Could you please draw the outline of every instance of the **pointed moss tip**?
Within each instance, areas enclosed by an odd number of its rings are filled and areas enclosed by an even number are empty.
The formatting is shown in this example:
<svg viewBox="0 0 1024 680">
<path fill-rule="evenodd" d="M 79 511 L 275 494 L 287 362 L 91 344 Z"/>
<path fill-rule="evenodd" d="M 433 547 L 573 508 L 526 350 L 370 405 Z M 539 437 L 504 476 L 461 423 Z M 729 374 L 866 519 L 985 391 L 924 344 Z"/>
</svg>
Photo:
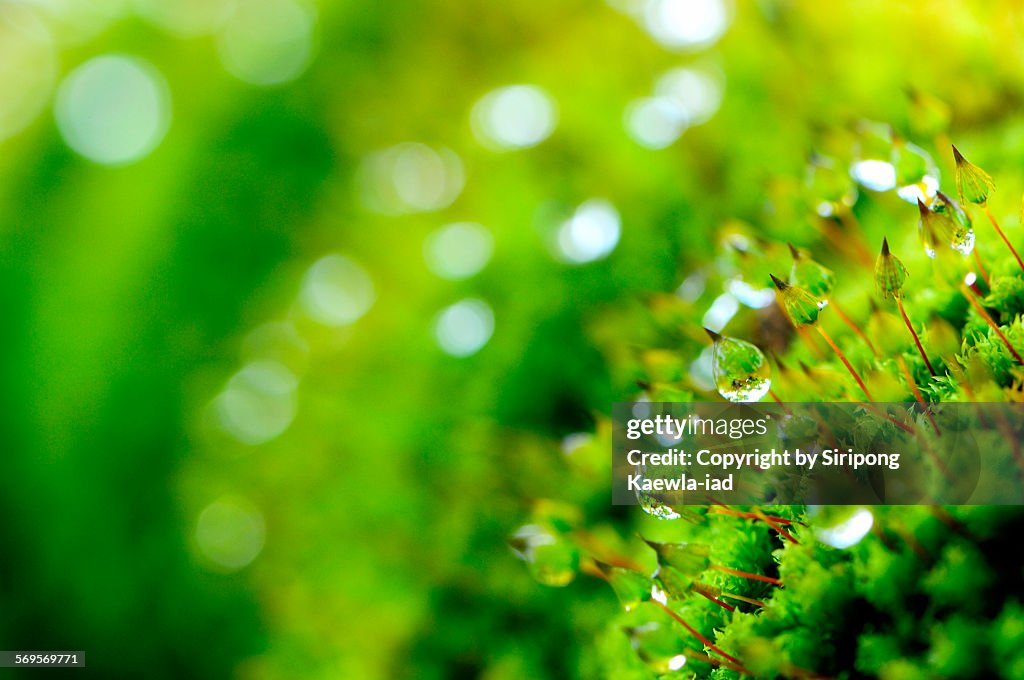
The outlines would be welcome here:
<svg viewBox="0 0 1024 680">
<path fill-rule="evenodd" d="M 951 145 L 955 160 L 958 165 L 966 161 L 965 157 L 959 151 L 956 146 L 951 144 Z"/>
<path fill-rule="evenodd" d="M 930 211 L 927 205 L 918 197 L 917 202 L 918 207 L 921 215 L 924 216 L 928 215 Z"/>
<path fill-rule="evenodd" d="M 723 337 L 718 333 L 706 327 L 704 329 L 713 342 L 717 342 Z"/>
<path fill-rule="evenodd" d="M 778 290 L 783 291 L 790 287 L 788 284 L 781 280 L 773 274 L 770 274 L 771 279 L 774 284 Z"/>
<path fill-rule="evenodd" d="M 887 237 L 884 237 L 881 249 L 881 255 L 886 256 L 890 255 L 889 243 L 888 245 Z"/>
<path fill-rule="evenodd" d="M 787 241 L 787 245 L 789 249 L 794 260 L 800 259 L 800 252 L 792 243 Z"/>
</svg>

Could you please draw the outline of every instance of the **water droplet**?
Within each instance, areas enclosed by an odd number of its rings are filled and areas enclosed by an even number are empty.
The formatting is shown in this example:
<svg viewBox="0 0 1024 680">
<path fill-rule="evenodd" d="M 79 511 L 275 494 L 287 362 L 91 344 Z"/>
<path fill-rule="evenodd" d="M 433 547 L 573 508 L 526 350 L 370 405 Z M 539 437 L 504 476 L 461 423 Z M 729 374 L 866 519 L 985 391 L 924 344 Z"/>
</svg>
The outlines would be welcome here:
<svg viewBox="0 0 1024 680">
<path fill-rule="evenodd" d="M 626 611 L 630 611 L 643 602 L 649 601 L 652 597 L 651 580 L 646 576 L 638 572 L 623 568 L 610 566 L 602 563 L 597 564 L 605 575 L 609 583 Z"/>
<path fill-rule="evenodd" d="M 677 633 L 669 626 L 652 621 L 639 626 L 625 628 L 625 632 L 629 635 L 631 645 L 641 660 L 647 665 L 650 670 L 659 676 L 668 673 L 680 670 L 685 666 L 687 660 L 683 652 L 683 645 Z"/>
<path fill-rule="evenodd" d="M 681 515 L 656 495 L 638 488 L 635 492 L 638 503 L 643 510 L 648 514 L 659 519 L 668 520 L 678 519 Z M 641 480 L 645 478 L 647 474 L 646 466 L 642 465 L 638 465 L 635 469 L 635 473 L 641 476 Z"/>
<path fill-rule="evenodd" d="M 509 542 L 516 555 L 528 563 L 530 573 L 539 582 L 550 587 L 562 587 L 570 583 L 575 577 L 579 564 L 580 555 L 578 549 L 562 536 L 538 524 L 528 524 L 520 528 L 511 538 Z"/>
<path fill-rule="evenodd" d="M 963 255 L 969 255 L 973 250 L 975 242 L 975 235 L 972 229 L 958 229 L 954 234 L 950 244 L 953 249 Z"/>
<path fill-rule="evenodd" d="M 975 242 L 975 236 L 969 214 L 955 201 L 942 192 L 937 192 L 932 208 L 935 212 L 948 215 L 956 225 L 950 237 L 950 247 L 965 256 L 972 253 Z"/>
<path fill-rule="evenodd" d="M 930 209 L 923 202 L 918 201 L 920 214 L 919 227 L 919 234 L 926 253 L 929 257 L 934 259 L 939 251 L 949 248 L 963 255 L 969 255 L 973 250 L 975 242 L 975 235 L 971 226 L 960 221 L 957 217 L 952 205 L 946 205 L 937 201 L 934 209 Z"/>
<path fill-rule="evenodd" d="M 771 369 L 763 353 L 751 343 L 715 334 L 714 339 L 712 359 L 712 371 L 716 387 L 722 397 L 734 402 L 752 402 L 761 400 L 768 392 L 771 386 Z"/>
</svg>

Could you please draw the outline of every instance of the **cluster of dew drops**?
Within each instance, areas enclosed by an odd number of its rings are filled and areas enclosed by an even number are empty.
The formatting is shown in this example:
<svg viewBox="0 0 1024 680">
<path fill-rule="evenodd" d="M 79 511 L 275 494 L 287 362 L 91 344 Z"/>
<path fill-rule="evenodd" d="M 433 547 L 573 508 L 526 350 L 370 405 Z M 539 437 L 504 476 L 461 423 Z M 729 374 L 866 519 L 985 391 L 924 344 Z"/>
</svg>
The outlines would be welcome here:
<svg viewBox="0 0 1024 680">
<path fill-rule="evenodd" d="M 858 197 L 859 186 L 877 193 L 893 191 L 903 200 L 919 208 L 918 234 L 925 254 L 933 260 L 944 249 L 966 257 L 974 251 L 975 237 L 970 216 L 960 203 L 939 190 L 939 170 L 932 158 L 924 149 L 901 138 L 887 126 L 864 122 L 858 155 L 844 172 L 832 159 L 814 155 L 808 164 L 807 189 L 816 195 L 816 211 L 822 218 L 830 218 L 844 211 L 848 213 Z M 771 392 L 772 385 L 771 367 L 763 351 L 753 343 L 706 329 L 712 340 L 710 367 L 715 388 L 724 399 L 736 403 L 758 402 Z M 814 307 L 812 324 L 817 312 L 829 304 L 835 281 L 833 273 L 790 244 L 793 261 L 787 282 L 775 281 L 781 290 L 785 285 L 808 295 L 807 300 Z M 636 491 L 638 502 L 645 512 L 660 519 L 678 519 L 680 514 L 648 492 Z M 986 195 L 993 185 L 987 174 L 969 163 L 955 150 L 958 189 L 962 162 L 976 175 Z M 984 196 L 979 202 L 968 197 L 968 201 L 984 205 Z M 637 469 L 642 476 L 647 470 Z"/>
</svg>

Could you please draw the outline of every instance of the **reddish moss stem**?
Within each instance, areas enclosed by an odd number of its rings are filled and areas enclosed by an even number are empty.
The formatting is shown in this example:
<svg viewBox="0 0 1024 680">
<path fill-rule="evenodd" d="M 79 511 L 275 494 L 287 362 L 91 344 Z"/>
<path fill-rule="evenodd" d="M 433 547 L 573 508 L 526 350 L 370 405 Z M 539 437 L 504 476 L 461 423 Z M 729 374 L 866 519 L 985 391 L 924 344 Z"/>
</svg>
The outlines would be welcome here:
<svg viewBox="0 0 1024 680">
<path fill-rule="evenodd" d="M 732 599 L 750 604 L 756 606 L 764 608 L 767 605 L 762 601 L 731 593 L 726 592 L 722 592 L 722 597 Z"/>
<path fill-rule="evenodd" d="M 792 524 L 792 520 L 774 516 L 769 516 L 757 513 L 741 511 L 735 510 L 726 506 L 712 506 L 708 511 L 718 514 L 723 514 L 748 519 L 757 519 L 766 518 L 780 524 Z"/>
<path fill-rule="evenodd" d="M 651 600 L 681 625 L 692 635 L 698 639 L 703 645 L 712 651 L 733 663 L 742 668 L 741 662 L 737 659 L 721 650 L 712 642 L 691 626 L 677 613 L 665 604 L 655 600 Z M 739 672 L 750 674 L 750 672 L 745 669 Z"/>
<path fill-rule="evenodd" d="M 831 301 L 831 306 L 842 321 L 846 325 L 864 342 L 875 357 L 879 357 L 879 353 L 867 335 L 838 305 L 835 301 Z"/>
<path fill-rule="evenodd" d="M 983 209 L 990 222 L 1009 250 L 1017 262 L 1022 271 L 1024 271 L 1024 262 L 1016 251 L 1003 231 L 1000 227 L 997 221 L 986 204 Z"/>
<path fill-rule="evenodd" d="M 991 288 L 990 278 L 982 263 L 978 250 L 973 248 L 973 253 L 978 272 L 988 288 Z"/>
<path fill-rule="evenodd" d="M 928 405 L 918 387 L 905 361 L 902 356 L 897 356 L 898 363 L 918 404 L 922 407 L 934 430 L 937 436 L 941 436 L 941 433 Z"/>
<path fill-rule="evenodd" d="M 782 585 L 782 582 L 778 579 L 758 574 L 743 571 L 719 565 L 711 565 L 710 568 L 727 574 L 751 580 L 755 580 L 776 585 Z"/>
<path fill-rule="evenodd" d="M 853 377 L 869 402 L 874 400 L 864 382 L 848 360 L 845 355 L 823 328 L 819 325 L 814 325 L 819 333 L 840 359 L 849 372 Z"/>
<path fill-rule="evenodd" d="M 913 327 L 909 317 L 906 312 L 900 295 L 896 295 L 895 298 L 900 312 L 905 324 L 910 332 L 917 348 L 929 371 L 932 376 L 937 376 L 937 373 L 927 356 L 919 337 Z"/>
<path fill-rule="evenodd" d="M 735 612 L 735 607 L 724 602 L 713 596 L 713 595 L 698 584 L 693 584 L 693 590 L 710 601 L 716 604 L 730 612 Z"/>
</svg>

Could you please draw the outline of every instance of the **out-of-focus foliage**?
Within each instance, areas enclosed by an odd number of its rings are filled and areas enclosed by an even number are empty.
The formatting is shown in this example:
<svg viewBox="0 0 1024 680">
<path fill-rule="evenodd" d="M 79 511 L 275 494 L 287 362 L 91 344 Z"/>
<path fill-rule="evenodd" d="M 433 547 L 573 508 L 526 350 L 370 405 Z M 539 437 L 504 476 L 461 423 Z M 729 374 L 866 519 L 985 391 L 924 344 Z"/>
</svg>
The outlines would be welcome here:
<svg viewBox="0 0 1024 680">
<path fill-rule="evenodd" d="M 608 574 L 637 590 L 636 570 L 652 572 L 655 555 L 635 534 L 660 542 L 701 539 L 720 563 L 797 577 L 771 604 L 785 621 L 807 615 L 863 673 L 968 675 L 971 660 L 991 649 L 1004 677 L 1020 677 L 1021 605 L 997 584 L 1019 578 L 1019 563 L 989 559 L 1015 517 L 979 509 L 957 518 L 983 546 L 922 510 L 882 512 L 875 520 L 896 550 L 873 538 L 840 555 L 817 545 L 807 528 L 796 551 L 763 524 L 715 517 L 705 529 L 607 505 L 608 460 L 602 413 L 649 381 L 651 398 L 680 401 L 712 393 L 692 378 L 708 325 L 782 355 L 793 337 L 773 304 L 768 275 L 790 271 L 789 240 L 836 274 L 830 306 L 892 332 L 871 335 L 903 355 L 916 382 L 929 374 L 890 304 L 870 311 L 871 265 L 884 235 L 907 266 L 906 307 L 935 357 L 956 370 L 924 386 L 927 398 L 1003 399 L 1020 389 L 1014 358 L 949 278 L 963 270 L 931 265 L 917 242 L 917 210 L 888 187 L 929 195 L 928 175 L 952 195 L 954 167 L 948 140 L 999 181 L 986 206 L 1017 245 L 1024 154 L 1022 13 L 1015 2 L 737 2 L 673 0 L 329 3 L 306 0 L 0 2 L 0 298 L 4 310 L 0 439 L 6 463 L 0 482 L 0 647 L 85 649 L 95 677 L 389 678 L 650 677 L 644 658 L 671 666 L 680 639 L 697 667 L 709 650 L 648 601 L 621 619 Z M 814 665 L 830 650 L 743 606 L 720 646 L 744 663 Z M 976 249 L 994 281 L 985 303 L 1016 347 L 1022 342 L 1014 263 L 975 207 Z M 847 398 L 853 385 L 836 361 L 787 368 L 820 398 Z M 859 368 L 872 364 L 872 354 L 825 308 L 820 319 Z M 876 392 L 906 399 L 909 385 L 891 361 L 866 376 Z M 865 601 L 880 618 L 849 639 L 834 614 Z M 726 611 L 699 594 L 689 622 L 708 637 Z M 912 589 L 925 589 L 938 616 L 928 632 L 908 629 L 922 601 Z M 949 584 L 985 577 L 971 586 L 992 594 L 979 609 Z M 768 598 L 770 585 L 743 584 L 749 599 Z M 717 573 L 708 588 L 739 587 Z"/>
</svg>

